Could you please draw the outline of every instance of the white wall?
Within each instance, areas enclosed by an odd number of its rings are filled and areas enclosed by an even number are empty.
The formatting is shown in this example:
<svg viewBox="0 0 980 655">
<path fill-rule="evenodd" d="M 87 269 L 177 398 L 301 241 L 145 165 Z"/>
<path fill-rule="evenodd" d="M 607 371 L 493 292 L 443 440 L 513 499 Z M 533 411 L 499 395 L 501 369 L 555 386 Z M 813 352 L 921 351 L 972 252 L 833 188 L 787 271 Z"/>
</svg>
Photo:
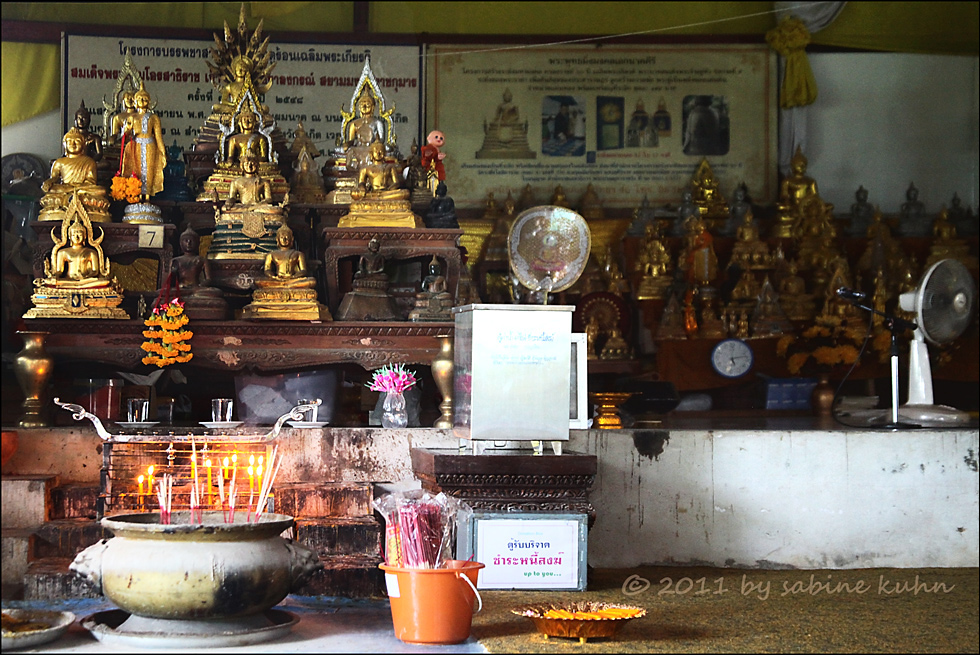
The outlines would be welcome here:
<svg viewBox="0 0 980 655">
<path fill-rule="evenodd" d="M 61 114 L 60 109 L 51 111 L 3 128 L 1 143 L 2 156 L 15 153 L 28 153 L 36 155 L 46 162 L 62 155 L 61 144 L 64 133 L 61 124 Z"/>
<path fill-rule="evenodd" d="M 910 183 L 914 182 L 927 212 L 938 212 L 957 192 L 964 205 L 977 209 L 980 108 L 978 104 L 978 57 L 870 53 L 812 54 L 810 59 L 818 89 L 818 99 L 806 111 L 806 155 L 809 161 L 808 173 L 817 181 L 822 198 L 835 205 L 835 213 L 846 213 L 855 201 L 855 192 L 860 184 L 869 190 L 869 200 L 887 214 L 898 213 Z"/>
</svg>

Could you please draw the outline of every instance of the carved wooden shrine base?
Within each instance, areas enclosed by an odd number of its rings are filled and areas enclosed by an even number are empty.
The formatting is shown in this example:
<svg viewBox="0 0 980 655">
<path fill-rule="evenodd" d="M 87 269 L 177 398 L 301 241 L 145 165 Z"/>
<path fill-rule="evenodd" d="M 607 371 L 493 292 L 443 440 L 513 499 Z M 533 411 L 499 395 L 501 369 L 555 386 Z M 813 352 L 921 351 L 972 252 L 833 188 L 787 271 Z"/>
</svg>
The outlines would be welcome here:
<svg viewBox="0 0 980 655">
<path fill-rule="evenodd" d="M 473 509 L 498 512 L 510 511 L 587 514 L 590 528 L 595 518 L 595 509 L 589 502 L 588 493 L 597 472 L 597 456 L 572 453 L 536 456 L 522 451 L 490 451 L 480 455 L 460 454 L 456 451 L 421 448 L 412 448 L 411 453 L 413 473 L 422 483 L 423 488 L 433 493 L 444 492 L 468 503 Z"/>
</svg>

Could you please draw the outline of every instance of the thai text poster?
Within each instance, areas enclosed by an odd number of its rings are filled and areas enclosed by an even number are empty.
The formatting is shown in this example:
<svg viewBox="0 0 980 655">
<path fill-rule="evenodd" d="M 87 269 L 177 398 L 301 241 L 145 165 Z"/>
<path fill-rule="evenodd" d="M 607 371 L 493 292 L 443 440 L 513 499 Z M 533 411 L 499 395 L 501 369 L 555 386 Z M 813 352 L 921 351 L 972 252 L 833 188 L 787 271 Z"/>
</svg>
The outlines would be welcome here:
<svg viewBox="0 0 980 655">
<path fill-rule="evenodd" d="M 321 152 L 333 150 L 342 125 L 341 110 L 352 112 L 352 96 L 367 60 L 384 96 L 386 109 L 393 107 L 392 120 L 399 149 L 407 156 L 414 140 L 419 138 L 421 96 L 419 47 L 312 43 L 275 43 L 273 38 L 267 46 L 271 62 L 275 62 L 269 91 L 259 98 L 269 109 L 288 142 L 292 142 L 299 122 Z M 78 35 L 66 34 L 63 40 L 63 120 L 66 131 L 82 101 L 92 114 L 91 129 L 104 135 L 108 122 L 104 117 L 119 108 L 112 108 L 115 87 L 128 51 L 162 122 L 165 142 L 188 151 L 221 94 L 211 81 L 207 64 L 214 41 Z"/>
<path fill-rule="evenodd" d="M 445 132 L 447 184 L 458 206 L 483 207 L 490 192 L 499 202 L 510 193 L 516 199 L 528 184 L 538 204 L 547 204 L 559 183 L 573 207 L 591 183 L 606 207 L 636 208 L 645 196 L 655 204 L 678 203 L 702 158 L 707 159 L 726 198 L 744 181 L 752 197 L 761 203 L 775 199 L 777 168 L 777 94 L 775 57 L 767 47 L 754 45 L 586 46 L 487 46 L 433 44 L 426 48 L 426 127 Z"/>
</svg>

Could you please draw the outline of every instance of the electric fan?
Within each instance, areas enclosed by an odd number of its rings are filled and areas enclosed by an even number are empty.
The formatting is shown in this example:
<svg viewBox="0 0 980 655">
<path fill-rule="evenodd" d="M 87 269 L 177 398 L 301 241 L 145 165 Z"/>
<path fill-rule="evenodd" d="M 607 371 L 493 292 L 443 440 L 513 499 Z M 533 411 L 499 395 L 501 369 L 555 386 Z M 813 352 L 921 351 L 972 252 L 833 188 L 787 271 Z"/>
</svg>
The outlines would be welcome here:
<svg viewBox="0 0 980 655">
<path fill-rule="evenodd" d="M 899 414 L 909 421 L 925 426 L 961 425 L 970 419 L 966 413 L 950 407 L 934 404 L 931 369 L 926 341 L 939 345 L 953 341 L 965 331 L 973 318 L 976 291 L 972 278 L 964 265 L 953 259 L 944 259 L 931 266 L 923 276 L 917 289 L 900 295 L 899 304 L 903 310 L 915 313 L 918 327 L 914 330 L 909 359 L 909 401 L 899 409 Z"/>
</svg>

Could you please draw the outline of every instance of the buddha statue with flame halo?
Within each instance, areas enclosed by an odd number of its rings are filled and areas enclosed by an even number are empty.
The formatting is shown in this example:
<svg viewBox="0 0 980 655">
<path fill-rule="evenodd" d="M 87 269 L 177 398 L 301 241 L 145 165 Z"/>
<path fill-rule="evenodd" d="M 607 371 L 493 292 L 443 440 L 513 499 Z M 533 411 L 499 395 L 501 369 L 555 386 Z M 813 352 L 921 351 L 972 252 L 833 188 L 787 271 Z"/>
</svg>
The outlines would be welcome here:
<svg viewBox="0 0 980 655">
<path fill-rule="evenodd" d="M 34 307 L 25 314 L 23 318 L 129 319 L 128 314 L 118 306 L 123 302 L 123 289 L 115 279 L 110 277 L 110 263 L 102 250 L 101 243 L 105 236 L 100 227 L 100 236 L 95 237 L 92 224 L 82 203 L 79 192 L 74 192 L 70 198 L 67 210 L 61 223 L 60 238 L 53 228 L 51 236 L 54 246 L 49 256 L 44 262 L 44 276 L 34 280 L 35 290 L 31 298 Z"/>
</svg>

